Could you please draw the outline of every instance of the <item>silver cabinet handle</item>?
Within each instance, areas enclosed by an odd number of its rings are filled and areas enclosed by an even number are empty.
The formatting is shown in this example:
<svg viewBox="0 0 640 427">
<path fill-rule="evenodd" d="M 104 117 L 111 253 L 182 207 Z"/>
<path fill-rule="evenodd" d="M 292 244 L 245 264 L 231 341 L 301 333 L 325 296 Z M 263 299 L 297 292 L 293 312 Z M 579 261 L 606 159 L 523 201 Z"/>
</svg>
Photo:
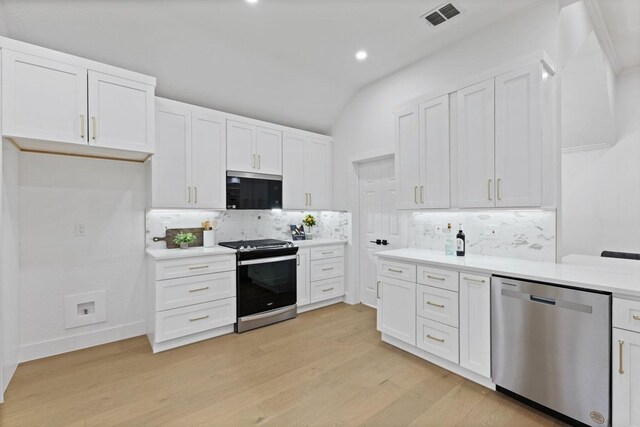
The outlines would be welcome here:
<svg viewBox="0 0 640 427">
<path fill-rule="evenodd" d="M 323 268 L 322 271 L 330 271 L 334 269 L 333 267 L 328 267 L 330 268 Z"/>
<path fill-rule="evenodd" d="M 97 121 L 95 116 L 93 116 L 91 117 L 92 127 L 92 140 L 96 141 L 97 131 Z"/>
<path fill-rule="evenodd" d="M 502 200 L 501 197 L 501 178 L 498 178 L 497 181 L 497 200 Z"/>
<path fill-rule="evenodd" d="M 623 340 L 619 340 L 619 372 L 620 374 L 624 374 L 623 363 L 623 348 L 624 342 Z"/>
<path fill-rule="evenodd" d="M 312 206 L 312 193 L 309 193 L 309 206 Z"/>
<path fill-rule="evenodd" d="M 335 253 L 332 251 L 328 251 L 326 252 L 322 252 L 323 255 L 327 255 Z"/>
<path fill-rule="evenodd" d="M 491 197 L 492 191 L 492 179 L 489 179 L 488 182 L 488 200 L 491 201 L 492 201 L 492 195 Z"/>
<path fill-rule="evenodd" d="M 191 188 L 189 185 L 187 188 L 188 191 L 187 192 L 188 197 L 187 197 L 189 205 L 191 202 Z"/>
<path fill-rule="evenodd" d="M 194 187 L 194 203 L 198 204 L 198 187 Z"/>
<path fill-rule="evenodd" d="M 203 287 L 194 289 L 189 289 L 189 292 L 192 293 L 197 292 L 204 291 L 209 289 L 209 286 L 205 286 L 207 287 Z"/>
<path fill-rule="evenodd" d="M 424 186 L 420 186 L 420 203 L 423 204 L 424 204 Z"/>
<path fill-rule="evenodd" d="M 485 280 L 475 279 L 466 277 L 462 278 L 466 281 L 478 283 L 485 283 Z"/>
<path fill-rule="evenodd" d="M 445 341 L 445 340 L 440 338 L 434 337 L 430 335 L 427 335 L 427 339 L 428 338 L 435 341 L 442 343 L 446 342 Z"/>
<path fill-rule="evenodd" d="M 377 281 L 376 286 L 376 296 L 378 300 L 380 297 L 379 291 L 380 285 L 380 281 Z"/>
<path fill-rule="evenodd" d="M 331 288 L 323 289 L 322 292 L 328 292 L 334 289 L 334 287 L 329 287 Z"/>
<path fill-rule="evenodd" d="M 80 136 L 84 141 L 85 135 L 85 117 L 84 115 L 80 115 Z"/>
<path fill-rule="evenodd" d="M 446 305 L 437 304 L 430 301 L 427 301 L 427 304 L 432 306 L 440 308 L 444 308 L 445 306 Z"/>
<path fill-rule="evenodd" d="M 430 279 L 442 281 L 445 281 L 446 279 L 441 277 L 431 276 L 432 275 L 427 275 L 427 278 Z"/>
<path fill-rule="evenodd" d="M 257 169 L 261 169 L 261 157 L 259 154 L 257 157 Z"/>
<path fill-rule="evenodd" d="M 298 254 L 296 254 L 297 266 L 300 266 L 300 255 Z"/>
<path fill-rule="evenodd" d="M 414 203 L 417 204 L 418 204 L 418 195 L 417 197 L 418 186 L 415 186 L 414 189 Z"/>
<path fill-rule="evenodd" d="M 388 268 L 388 271 L 398 273 L 403 273 L 403 270 L 391 269 L 393 268 Z"/>
<path fill-rule="evenodd" d="M 190 318 L 189 321 L 192 322 L 200 320 L 203 320 L 209 318 L 209 315 L 204 315 L 206 316 L 202 316 L 194 318 Z"/>
<path fill-rule="evenodd" d="M 633 316 L 633 320 L 640 320 L 640 315 L 633 315 L 632 318 Z"/>
<path fill-rule="evenodd" d="M 255 163 L 256 159 L 255 158 L 255 154 L 252 154 L 252 168 L 255 169 Z"/>
<path fill-rule="evenodd" d="M 308 193 L 305 193 L 305 206 L 308 206 Z"/>
<path fill-rule="evenodd" d="M 193 266 L 189 267 L 189 270 L 194 270 L 205 269 L 209 267 L 208 265 L 205 265 L 201 266 Z"/>
</svg>

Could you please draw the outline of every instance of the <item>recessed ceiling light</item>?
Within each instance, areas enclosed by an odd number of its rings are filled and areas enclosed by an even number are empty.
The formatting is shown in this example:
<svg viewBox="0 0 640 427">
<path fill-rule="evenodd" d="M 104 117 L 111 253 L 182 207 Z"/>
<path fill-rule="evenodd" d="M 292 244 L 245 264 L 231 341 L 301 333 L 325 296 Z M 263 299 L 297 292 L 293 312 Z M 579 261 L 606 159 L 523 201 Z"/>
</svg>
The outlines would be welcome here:
<svg viewBox="0 0 640 427">
<path fill-rule="evenodd" d="M 257 0 L 244 0 L 248 3 L 253 4 L 255 4 L 259 1 Z"/>
<path fill-rule="evenodd" d="M 367 57 L 368 55 L 366 51 L 364 50 L 360 50 L 356 52 L 355 56 L 358 61 L 364 61 Z"/>
</svg>

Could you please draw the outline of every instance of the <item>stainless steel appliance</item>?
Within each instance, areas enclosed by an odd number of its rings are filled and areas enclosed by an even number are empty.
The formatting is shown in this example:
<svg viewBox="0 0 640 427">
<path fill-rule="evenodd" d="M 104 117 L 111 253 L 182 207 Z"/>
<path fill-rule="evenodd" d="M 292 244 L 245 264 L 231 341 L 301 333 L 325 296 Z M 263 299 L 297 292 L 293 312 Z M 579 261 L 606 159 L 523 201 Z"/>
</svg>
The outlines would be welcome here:
<svg viewBox="0 0 640 427">
<path fill-rule="evenodd" d="M 226 193 L 227 209 L 259 210 L 272 209 L 282 209 L 282 177 L 278 175 L 274 175 L 227 171 Z"/>
<path fill-rule="evenodd" d="M 297 311 L 297 256 L 298 248 L 290 242 L 278 240 L 269 239 L 265 240 L 246 240 L 220 243 L 220 245 L 237 250 L 237 321 L 235 325 L 235 331 L 239 333 L 267 325 L 296 317 Z"/>
<path fill-rule="evenodd" d="M 577 421 L 590 425 L 608 425 L 610 421 L 611 321 L 611 294 L 595 292 L 507 278 L 493 277 L 491 290 L 492 358 L 492 379 L 500 391 L 514 394 Z"/>
</svg>

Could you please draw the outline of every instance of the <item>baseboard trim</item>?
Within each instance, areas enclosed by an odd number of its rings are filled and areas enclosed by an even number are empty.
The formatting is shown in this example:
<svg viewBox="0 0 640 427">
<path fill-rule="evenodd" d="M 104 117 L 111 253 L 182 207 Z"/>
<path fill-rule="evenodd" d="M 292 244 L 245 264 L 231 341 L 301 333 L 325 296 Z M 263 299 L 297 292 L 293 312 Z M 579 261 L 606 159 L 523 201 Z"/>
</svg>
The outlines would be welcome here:
<svg viewBox="0 0 640 427">
<path fill-rule="evenodd" d="M 23 345 L 20 347 L 20 363 L 51 356 L 100 345 L 125 339 L 143 335 L 147 333 L 146 321 L 142 321 L 136 322 L 70 336 Z"/>
</svg>

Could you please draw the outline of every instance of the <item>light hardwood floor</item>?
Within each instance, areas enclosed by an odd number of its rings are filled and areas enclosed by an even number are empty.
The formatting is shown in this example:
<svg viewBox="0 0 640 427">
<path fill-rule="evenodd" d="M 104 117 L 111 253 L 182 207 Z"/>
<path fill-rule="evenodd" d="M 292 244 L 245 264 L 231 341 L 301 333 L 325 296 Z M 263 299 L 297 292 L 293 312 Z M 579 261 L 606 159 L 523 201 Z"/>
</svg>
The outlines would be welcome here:
<svg viewBox="0 0 640 427">
<path fill-rule="evenodd" d="M 562 425 L 547 416 L 382 342 L 375 328 L 375 311 L 362 305 L 341 304 L 302 314 L 296 319 L 239 335 L 232 334 L 152 356 L 146 337 L 139 337 L 23 364 L 18 369 L 0 408 L 0 426 L 84 426 L 117 425 L 129 426 L 164 425 L 172 426 L 215 425 L 235 426 L 265 424 L 277 426 L 296 425 L 369 425 L 376 426 L 431 425 L 436 426 L 459 425 L 515 426 Z"/>
</svg>

